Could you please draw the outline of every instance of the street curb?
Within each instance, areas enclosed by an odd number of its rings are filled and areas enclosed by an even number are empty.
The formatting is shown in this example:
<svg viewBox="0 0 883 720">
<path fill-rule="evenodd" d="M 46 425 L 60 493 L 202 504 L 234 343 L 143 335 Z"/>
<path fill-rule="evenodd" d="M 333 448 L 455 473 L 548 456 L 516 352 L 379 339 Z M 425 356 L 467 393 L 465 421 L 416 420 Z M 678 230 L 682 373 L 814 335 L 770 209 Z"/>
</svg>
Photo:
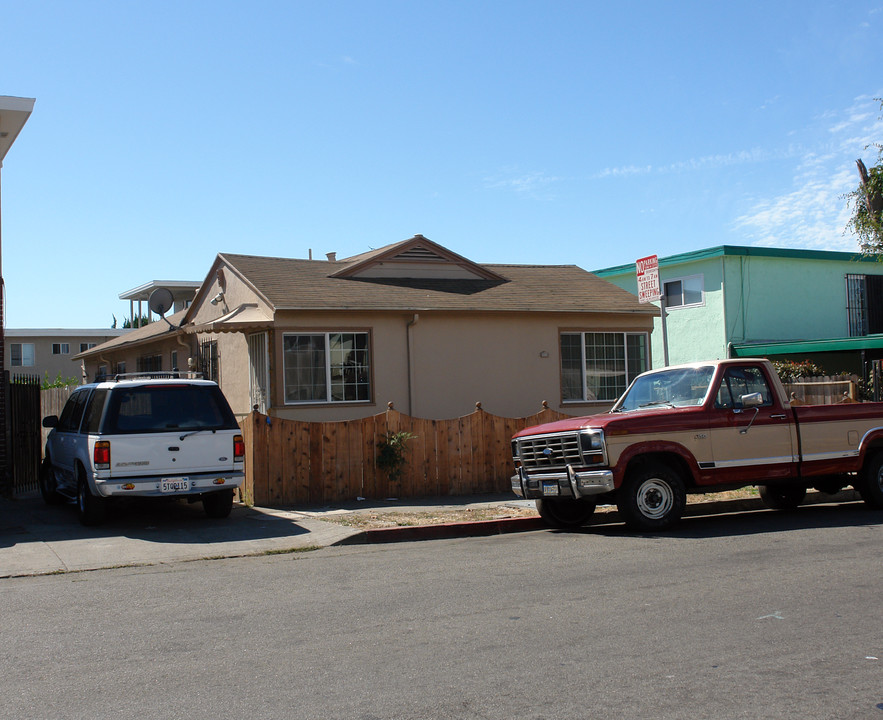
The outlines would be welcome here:
<svg viewBox="0 0 883 720">
<path fill-rule="evenodd" d="M 501 534 L 550 529 L 540 517 L 507 518 L 484 521 L 475 521 L 416 526 L 403 526 L 365 530 L 338 541 L 333 545 L 376 544 L 424 540 L 490 536 Z M 769 510 L 760 498 L 740 499 L 692 503 L 688 504 L 683 516 L 692 517 L 762 510 Z M 802 505 L 859 501 L 860 497 L 856 490 L 842 490 L 834 495 L 818 492 L 809 492 Z M 586 527 L 614 524 L 622 522 L 617 510 L 611 509 L 597 512 Z"/>
<path fill-rule="evenodd" d="M 335 543 L 337 545 L 364 544 L 377 544 L 408 541 L 468 537 L 477 537 L 542 529 L 547 527 L 540 517 L 507 518 L 484 521 L 474 521 L 415 526 L 404 526 L 366 530 Z"/>
</svg>

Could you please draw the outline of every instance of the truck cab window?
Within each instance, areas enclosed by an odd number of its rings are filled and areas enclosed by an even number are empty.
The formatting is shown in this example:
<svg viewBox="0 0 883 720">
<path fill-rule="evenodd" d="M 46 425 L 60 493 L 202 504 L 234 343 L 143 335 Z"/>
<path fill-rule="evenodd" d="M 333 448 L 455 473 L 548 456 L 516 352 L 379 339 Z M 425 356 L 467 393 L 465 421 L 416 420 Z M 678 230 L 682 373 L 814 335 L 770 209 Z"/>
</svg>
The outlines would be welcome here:
<svg viewBox="0 0 883 720">
<path fill-rule="evenodd" d="M 761 393 L 763 400 L 762 406 L 772 406 L 772 394 L 766 379 L 760 368 L 756 367 L 732 367 L 727 369 L 718 392 L 715 407 L 722 409 L 742 409 L 741 399 L 744 394 Z"/>
</svg>

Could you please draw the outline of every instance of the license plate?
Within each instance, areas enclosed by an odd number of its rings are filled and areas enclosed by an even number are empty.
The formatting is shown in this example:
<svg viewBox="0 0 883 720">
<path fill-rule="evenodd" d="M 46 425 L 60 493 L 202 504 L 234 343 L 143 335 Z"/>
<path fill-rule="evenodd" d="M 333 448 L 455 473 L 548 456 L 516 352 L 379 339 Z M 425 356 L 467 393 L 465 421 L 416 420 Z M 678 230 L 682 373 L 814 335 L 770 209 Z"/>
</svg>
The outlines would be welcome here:
<svg viewBox="0 0 883 720">
<path fill-rule="evenodd" d="M 190 490 L 190 483 L 189 478 L 176 477 L 178 478 L 162 478 L 160 489 L 162 493 L 176 493 Z"/>
<path fill-rule="evenodd" d="M 559 496 L 559 487 L 557 481 L 543 481 L 543 496 Z"/>
</svg>

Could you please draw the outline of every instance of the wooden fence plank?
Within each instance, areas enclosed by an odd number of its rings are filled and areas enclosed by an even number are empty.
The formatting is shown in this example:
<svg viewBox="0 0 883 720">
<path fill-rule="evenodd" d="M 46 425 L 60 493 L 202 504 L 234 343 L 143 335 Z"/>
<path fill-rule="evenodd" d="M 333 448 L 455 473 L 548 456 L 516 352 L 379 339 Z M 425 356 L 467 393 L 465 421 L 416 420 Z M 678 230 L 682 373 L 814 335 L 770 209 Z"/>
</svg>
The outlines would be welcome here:
<svg viewBox="0 0 883 720">
<path fill-rule="evenodd" d="M 323 423 L 310 423 L 309 428 L 310 433 L 309 440 L 309 453 L 310 457 L 309 476 L 309 494 L 308 503 L 317 504 L 324 502 L 323 450 L 322 436 L 323 432 Z"/>
<path fill-rule="evenodd" d="M 292 503 L 310 503 L 310 480 L 311 466 L 310 443 L 310 423 L 295 421 L 294 441 L 297 445 L 294 449 L 295 465 L 295 485 Z"/>
<path fill-rule="evenodd" d="M 252 450 L 249 454 L 251 458 L 253 471 L 253 484 L 254 502 L 258 505 L 266 505 L 269 500 L 268 480 L 267 443 L 267 432 L 268 426 L 266 417 L 255 413 L 253 417 L 252 430 Z"/>
<path fill-rule="evenodd" d="M 267 466 L 268 488 L 268 504 L 273 506 L 284 505 L 283 456 L 286 448 L 285 441 L 285 423 L 278 418 L 274 418 L 267 426 Z"/>
</svg>

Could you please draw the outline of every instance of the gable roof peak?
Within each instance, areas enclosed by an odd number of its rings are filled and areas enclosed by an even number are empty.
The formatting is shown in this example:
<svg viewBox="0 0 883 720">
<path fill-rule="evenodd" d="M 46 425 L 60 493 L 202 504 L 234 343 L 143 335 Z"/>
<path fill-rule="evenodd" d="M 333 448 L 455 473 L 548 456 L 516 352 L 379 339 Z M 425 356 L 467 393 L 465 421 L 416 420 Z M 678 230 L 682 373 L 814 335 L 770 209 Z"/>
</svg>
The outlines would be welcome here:
<svg viewBox="0 0 883 720">
<path fill-rule="evenodd" d="M 476 279 L 506 281 L 503 277 L 486 267 L 473 262 L 432 241 L 421 234 L 417 234 L 411 238 L 343 260 L 346 266 L 330 276 L 338 278 L 387 278 L 404 279 L 408 278 L 465 279 Z"/>
</svg>

